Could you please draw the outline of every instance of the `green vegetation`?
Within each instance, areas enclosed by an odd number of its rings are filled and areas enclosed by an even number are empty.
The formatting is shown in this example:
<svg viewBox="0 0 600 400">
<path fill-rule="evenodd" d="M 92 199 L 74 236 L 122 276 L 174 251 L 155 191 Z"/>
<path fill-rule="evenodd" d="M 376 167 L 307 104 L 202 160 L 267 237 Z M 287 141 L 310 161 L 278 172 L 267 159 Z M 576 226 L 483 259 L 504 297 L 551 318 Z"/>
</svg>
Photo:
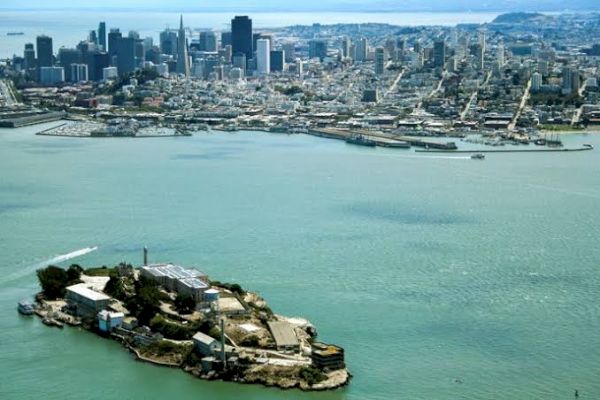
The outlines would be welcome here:
<svg viewBox="0 0 600 400">
<path fill-rule="evenodd" d="M 84 274 L 88 276 L 110 276 L 111 272 L 116 271 L 116 267 L 114 268 L 109 268 L 105 266 L 94 268 L 89 268 L 84 270 Z"/>
<path fill-rule="evenodd" d="M 206 320 L 202 321 L 190 322 L 186 324 L 182 324 L 168 319 L 160 315 L 156 315 L 150 320 L 149 325 L 152 330 L 161 333 L 166 338 L 176 340 L 190 340 L 195 333 L 199 331 L 208 334 L 214 326 L 212 322 Z"/>
<path fill-rule="evenodd" d="M 211 285 L 214 286 L 220 287 L 232 291 L 230 292 L 236 293 L 240 295 L 244 295 L 246 293 L 240 285 L 235 283 L 223 283 L 219 281 L 211 281 Z"/>
<path fill-rule="evenodd" d="M 251 335 L 246 337 L 239 343 L 243 346 L 252 347 L 257 347 L 259 346 L 259 342 L 260 340 L 258 336 L 254 335 Z"/>
<path fill-rule="evenodd" d="M 299 372 L 299 376 L 311 386 L 321 382 L 327 379 L 327 376 L 319 369 L 312 366 L 308 366 L 306 367 L 302 367 Z"/>
<path fill-rule="evenodd" d="M 540 125 L 540 129 L 546 131 L 570 131 L 583 130 L 584 128 L 580 126 L 573 126 L 569 124 L 559 125 L 551 124 L 553 125 Z"/>
<path fill-rule="evenodd" d="M 159 310 L 160 301 L 169 301 L 168 296 L 160 291 L 157 283 L 144 277 L 140 277 L 134 284 L 135 295 L 128 298 L 125 301 L 127 309 L 136 317 L 141 325 L 148 325 L 150 321 L 156 314 Z"/>
<path fill-rule="evenodd" d="M 44 295 L 47 299 L 52 300 L 65 297 L 65 287 L 82 282 L 79 280 L 82 270 L 79 265 L 73 264 L 66 270 L 56 266 L 49 266 L 46 268 L 37 270 L 37 276 Z"/>
<path fill-rule="evenodd" d="M 192 346 L 188 345 L 184 345 L 171 342 L 171 341 L 162 340 L 149 345 L 142 348 L 142 353 L 146 355 L 152 355 L 160 357 L 169 355 L 180 354 L 186 356 L 191 352 Z"/>
<path fill-rule="evenodd" d="M 192 296 L 182 294 L 178 294 L 174 302 L 175 307 L 180 314 L 188 314 L 194 311 L 196 306 L 196 302 Z"/>
<path fill-rule="evenodd" d="M 544 15 L 539 13 L 517 12 L 512 13 L 508 13 L 500 15 L 494 19 L 492 23 L 508 23 L 512 24 L 521 23 L 527 22 L 540 17 L 544 17 Z"/>
</svg>

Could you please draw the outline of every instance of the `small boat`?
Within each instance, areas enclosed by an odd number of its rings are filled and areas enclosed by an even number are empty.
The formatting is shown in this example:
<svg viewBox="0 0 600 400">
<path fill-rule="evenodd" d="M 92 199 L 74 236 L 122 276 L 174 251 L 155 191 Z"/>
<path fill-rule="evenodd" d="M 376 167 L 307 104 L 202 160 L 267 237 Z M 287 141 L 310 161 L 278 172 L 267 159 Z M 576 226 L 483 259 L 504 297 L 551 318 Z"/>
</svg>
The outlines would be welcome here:
<svg viewBox="0 0 600 400">
<path fill-rule="evenodd" d="M 584 147 L 591 149 L 594 149 L 594 146 L 591 144 L 583 144 L 583 148 Z"/>
<path fill-rule="evenodd" d="M 23 300 L 18 303 L 18 307 L 17 308 L 19 313 L 23 315 L 33 315 L 35 310 L 34 309 L 33 304 L 26 300 Z"/>
<path fill-rule="evenodd" d="M 483 160 L 485 159 L 485 155 L 482 153 L 474 153 L 476 154 L 472 154 L 470 158 L 473 159 L 479 160 Z"/>
<path fill-rule="evenodd" d="M 57 327 L 62 329 L 63 328 L 63 324 L 55 319 L 54 318 L 46 317 L 42 319 L 42 321 L 43 323 L 48 326 L 52 326 Z"/>
<path fill-rule="evenodd" d="M 9 36 L 20 36 L 24 35 L 24 32 L 7 32 L 6 35 Z"/>
</svg>

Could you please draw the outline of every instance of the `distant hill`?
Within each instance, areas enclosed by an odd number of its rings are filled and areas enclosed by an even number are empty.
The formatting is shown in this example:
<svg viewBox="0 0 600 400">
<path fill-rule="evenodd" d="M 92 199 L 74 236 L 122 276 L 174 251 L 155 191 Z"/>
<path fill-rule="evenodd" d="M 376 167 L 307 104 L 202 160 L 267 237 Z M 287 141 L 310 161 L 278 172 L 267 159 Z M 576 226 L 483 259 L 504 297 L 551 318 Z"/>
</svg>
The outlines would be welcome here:
<svg viewBox="0 0 600 400">
<path fill-rule="evenodd" d="M 514 24 L 519 23 L 524 23 L 545 16 L 542 14 L 538 13 L 517 12 L 513 13 L 507 13 L 500 15 L 494 19 L 492 23 L 510 23 Z"/>
</svg>

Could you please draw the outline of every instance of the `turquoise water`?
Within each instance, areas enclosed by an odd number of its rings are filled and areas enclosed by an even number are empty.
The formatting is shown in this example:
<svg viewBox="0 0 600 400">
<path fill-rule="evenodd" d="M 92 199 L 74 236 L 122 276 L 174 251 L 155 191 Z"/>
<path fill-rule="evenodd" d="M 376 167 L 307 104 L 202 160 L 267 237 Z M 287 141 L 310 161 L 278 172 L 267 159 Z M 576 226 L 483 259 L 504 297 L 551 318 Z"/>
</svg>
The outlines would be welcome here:
<svg viewBox="0 0 600 400">
<path fill-rule="evenodd" d="M 571 399 L 576 387 L 583 398 L 600 398 L 600 280 L 598 273 L 600 222 L 600 152 L 525 154 L 489 154 L 485 161 L 414 154 L 409 151 L 362 148 L 321 138 L 250 133 L 200 135 L 190 138 L 131 139 L 76 139 L 33 136 L 42 127 L 0 130 L 0 355 L 0 399 L 162 399 L 166 398 L 271 399 Z M 321 339 L 343 345 L 354 379 L 349 387 L 330 393 L 306 393 L 198 380 L 182 372 L 138 363 L 117 344 L 74 329 L 55 330 L 16 313 L 16 302 L 38 290 L 34 271 L 51 258 L 93 245 L 100 249 L 75 261 L 88 265 L 141 262 L 143 244 L 149 245 L 151 261 L 171 261 L 202 269 L 217 280 L 236 281 L 265 296 L 274 310 L 284 314 L 305 316 L 318 326 Z M 600 148 L 600 135 L 566 137 L 567 144 L 593 143 Z"/>
</svg>

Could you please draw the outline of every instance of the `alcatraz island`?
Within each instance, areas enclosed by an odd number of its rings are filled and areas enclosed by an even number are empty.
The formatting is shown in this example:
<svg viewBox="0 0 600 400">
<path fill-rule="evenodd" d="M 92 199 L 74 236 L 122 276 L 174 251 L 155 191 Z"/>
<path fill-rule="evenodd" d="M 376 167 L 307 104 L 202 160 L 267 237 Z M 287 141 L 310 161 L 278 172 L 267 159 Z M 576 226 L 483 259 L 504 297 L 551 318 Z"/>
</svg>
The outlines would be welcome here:
<svg viewBox="0 0 600 400">
<path fill-rule="evenodd" d="M 84 269 L 75 263 L 66 269 L 53 266 L 38 270 L 37 274 L 42 291 L 38 293 L 34 304 L 23 301 L 18 304 L 21 314 L 37 314 L 46 325 L 62 328 L 65 324 L 82 328 L 101 336 L 119 341 L 139 360 L 163 366 L 179 368 L 202 379 L 261 384 L 285 389 L 320 390 L 334 389 L 347 384 L 351 376 L 345 365 L 343 347 L 316 341 L 317 331 L 310 322 L 302 318 L 291 318 L 275 314 L 260 295 L 245 290 L 239 285 L 210 280 L 205 273 L 169 263 L 151 265 L 147 261 L 147 249 L 144 247 L 144 264 L 136 268 L 130 264 L 122 263 L 112 268 L 105 267 Z"/>
</svg>

